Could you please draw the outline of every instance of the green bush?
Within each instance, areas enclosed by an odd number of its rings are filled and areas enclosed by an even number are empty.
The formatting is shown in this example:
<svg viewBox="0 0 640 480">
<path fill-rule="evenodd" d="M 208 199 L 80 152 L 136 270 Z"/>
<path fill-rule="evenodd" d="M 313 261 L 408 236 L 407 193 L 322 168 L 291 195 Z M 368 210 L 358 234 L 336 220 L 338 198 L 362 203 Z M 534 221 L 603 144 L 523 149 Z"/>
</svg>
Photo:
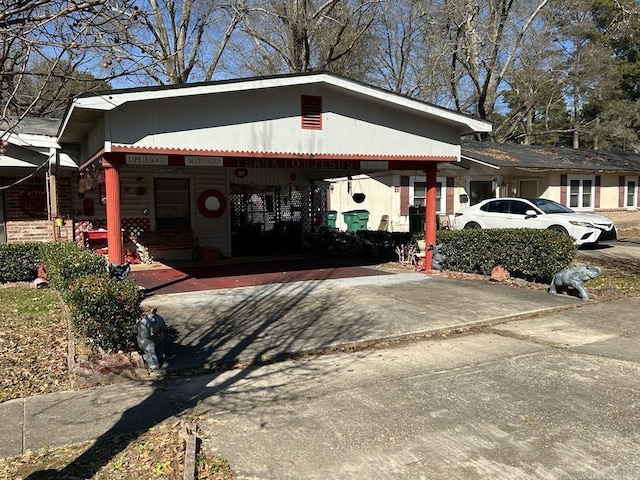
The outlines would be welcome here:
<svg viewBox="0 0 640 480">
<path fill-rule="evenodd" d="M 108 277 L 107 266 L 106 260 L 102 256 L 83 246 L 74 242 L 55 242 L 53 243 L 43 243 L 40 248 L 42 261 L 46 266 L 49 279 L 50 285 L 63 293 L 69 283 L 89 275 L 96 275 Z"/>
<path fill-rule="evenodd" d="M 20 243 L 0 244 L 0 283 L 33 281 L 37 276 L 37 270 L 41 263 L 40 250 L 41 243 L 32 242 L 28 243 Z"/>
<path fill-rule="evenodd" d="M 135 325 L 142 315 L 141 302 L 144 294 L 131 282 L 119 282 L 108 277 L 106 260 L 101 256 L 79 244 L 71 242 L 0 244 L 0 282 L 33 281 L 37 276 L 39 266 L 45 265 L 50 285 L 59 291 L 72 313 L 72 320 L 76 331 L 87 338 L 93 344 L 107 351 L 129 348 L 135 346 Z"/>
<path fill-rule="evenodd" d="M 550 230 L 532 229 L 470 229 L 451 231 L 443 230 L 437 232 L 437 241 L 443 245 L 443 251 L 447 257 L 447 265 L 450 270 L 488 275 L 494 266 L 500 265 L 507 269 L 512 276 L 529 280 L 545 282 L 550 281 L 554 274 L 570 265 L 577 251 L 573 239 L 568 235 Z"/>
<path fill-rule="evenodd" d="M 64 296 L 71 313 L 72 322 L 76 331 L 86 337 L 95 345 L 108 352 L 135 349 L 136 324 L 142 315 L 142 309 L 140 305 L 144 295 L 143 291 L 130 281 L 118 281 L 103 275 L 91 275 L 69 282 Z"/>
</svg>

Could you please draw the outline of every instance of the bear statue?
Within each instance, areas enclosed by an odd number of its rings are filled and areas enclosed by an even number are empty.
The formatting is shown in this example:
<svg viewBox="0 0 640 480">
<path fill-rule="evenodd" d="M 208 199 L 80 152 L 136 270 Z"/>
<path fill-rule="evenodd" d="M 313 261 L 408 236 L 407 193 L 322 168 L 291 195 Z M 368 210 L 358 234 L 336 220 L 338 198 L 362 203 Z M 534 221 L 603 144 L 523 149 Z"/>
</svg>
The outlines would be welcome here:
<svg viewBox="0 0 640 480">
<path fill-rule="evenodd" d="M 164 319 L 156 313 L 157 309 L 153 308 L 151 312 L 142 318 L 137 325 L 137 341 L 138 345 L 144 353 L 144 357 L 150 369 L 155 370 L 159 369 L 164 359 L 164 342 L 166 334 L 166 325 Z"/>
<path fill-rule="evenodd" d="M 433 251 L 432 258 L 431 266 L 433 270 L 437 270 L 441 271 L 446 269 L 446 256 L 443 252 L 443 246 L 440 244 L 435 245 L 433 244 L 429 244 L 428 250 Z"/>
<path fill-rule="evenodd" d="M 584 287 L 584 282 L 597 277 L 602 273 L 602 269 L 598 267 L 592 267 L 588 265 L 567 269 L 561 271 L 555 274 L 550 285 L 549 284 L 548 293 L 557 294 L 559 290 L 567 291 L 571 288 L 577 291 L 582 300 L 589 300 L 589 296 Z"/>
</svg>

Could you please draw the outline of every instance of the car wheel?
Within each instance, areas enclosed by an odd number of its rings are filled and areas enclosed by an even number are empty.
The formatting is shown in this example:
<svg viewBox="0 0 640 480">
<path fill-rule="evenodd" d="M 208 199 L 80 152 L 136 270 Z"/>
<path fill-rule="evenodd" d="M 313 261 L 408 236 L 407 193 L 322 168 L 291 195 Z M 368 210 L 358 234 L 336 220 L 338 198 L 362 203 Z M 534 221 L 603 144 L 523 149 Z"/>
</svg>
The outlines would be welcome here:
<svg viewBox="0 0 640 480">
<path fill-rule="evenodd" d="M 564 234 L 568 235 L 568 231 L 563 227 L 559 225 L 553 225 L 549 227 L 548 226 L 548 230 L 556 231 Z"/>
<path fill-rule="evenodd" d="M 480 229 L 481 227 L 478 223 L 474 222 L 468 222 L 464 227 L 464 229 Z"/>
</svg>

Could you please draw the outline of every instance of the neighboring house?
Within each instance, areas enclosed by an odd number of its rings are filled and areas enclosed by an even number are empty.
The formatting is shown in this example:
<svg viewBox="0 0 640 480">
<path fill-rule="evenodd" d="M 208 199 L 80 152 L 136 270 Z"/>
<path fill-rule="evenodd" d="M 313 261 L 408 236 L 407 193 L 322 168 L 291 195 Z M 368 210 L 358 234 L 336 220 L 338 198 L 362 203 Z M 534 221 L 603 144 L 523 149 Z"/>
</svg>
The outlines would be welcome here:
<svg viewBox="0 0 640 480">
<path fill-rule="evenodd" d="M 457 163 L 439 164 L 437 175 L 437 211 L 442 224 L 451 220 L 455 211 L 487 198 L 508 196 L 543 197 L 557 201 L 575 210 L 597 212 L 613 220 L 619 228 L 640 227 L 640 201 L 638 193 L 640 170 L 640 155 L 627 152 L 607 152 L 567 148 L 479 142 L 463 142 L 461 146 L 461 161 Z M 390 231 L 422 231 L 425 191 L 425 173 L 418 170 L 400 170 L 359 177 L 331 179 L 330 209 L 338 211 L 338 228 L 345 230 L 347 225 L 341 222 L 342 212 L 354 209 L 364 209 L 370 212 L 369 229 L 376 229 L 383 214 L 389 217 L 388 227 Z M 357 206 L 350 197 L 349 190 L 362 190 L 370 201 Z"/>
<path fill-rule="evenodd" d="M 72 173 L 77 170 L 77 166 L 68 154 L 61 152 L 56 136 L 61 121 L 56 119 L 30 118 L 18 119 L 10 117 L 0 121 L 0 136 L 2 140 L 2 150 L 0 154 L 0 242 L 50 241 L 57 237 L 70 238 L 70 228 L 64 226 L 56 227 L 54 221 L 54 212 L 58 210 L 55 200 L 60 198 L 69 210 L 71 203 L 69 186 Z M 58 185 L 62 186 L 62 193 L 56 193 Z"/>
<path fill-rule="evenodd" d="M 109 261 L 122 261 L 131 236 L 144 240 L 149 232 L 168 231 L 191 232 L 205 251 L 218 251 L 225 256 L 274 252 L 288 253 L 300 248 L 301 232 L 314 233 L 326 223 L 328 188 L 327 178 L 377 174 L 388 170 L 428 172 L 429 184 L 435 186 L 437 165 L 459 161 L 461 136 L 491 131 L 490 123 L 331 74 L 311 73 L 169 86 L 145 87 L 86 94 L 72 101 L 56 135 L 61 151 L 78 158 L 79 171 L 57 183 L 48 222 L 57 216 L 73 226 L 75 239 L 106 240 Z M 151 251 L 156 258 L 179 258 L 190 254 L 187 248 Z M 94 228 L 90 236 L 82 232 Z"/>
</svg>

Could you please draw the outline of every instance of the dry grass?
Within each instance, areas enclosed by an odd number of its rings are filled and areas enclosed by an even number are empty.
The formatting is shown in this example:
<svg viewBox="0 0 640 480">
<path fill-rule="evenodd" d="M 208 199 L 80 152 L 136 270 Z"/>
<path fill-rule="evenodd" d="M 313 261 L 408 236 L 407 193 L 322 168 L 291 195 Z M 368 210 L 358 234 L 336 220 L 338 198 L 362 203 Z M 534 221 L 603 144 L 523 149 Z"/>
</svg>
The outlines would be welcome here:
<svg viewBox="0 0 640 480">
<path fill-rule="evenodd" d="M 72 389 L 67 367 L 68 327 L 60 298 L 54 290 L 33 288 L 29 283 L 0 286 L 0 347 L 0 403 L 12 399 Z M 29 476 L 29 480 L 80 479 L 183 479 L 184 443 L 178 423 L 166 422 L 140 434 L 113 437 L 98 448 L 91 442 L 59 448 L 26 453 L 16 457 L 0 460 L 0 480 L 18 480 Z M 198 457 L 196 479 L 231 480 L 236 476 L 224 460 L 201 452 Z M 92 454 L 78 462 L 78 457 L 90 449 Z M 64 476 L 60 471 L 65 468 Z"/>
<path fill-rule="evenodd" d="M 0 303 L 3 307 L 0 313 L 0 403 L 12 399 L 71 389 L 67 368 L 68 327 L 59 297 L 54 290 L 32 288 L 30 284 L 6 286 L 0 289 Z"/>
<path fill-rule="evenodd" d="M 184 479 L 185 449 L 180 421 L 171 422 L 167 421 L 139 435 L 125 435 L 111 437 L 108 441 L 102 442 L 100 449 L 96 451 L 96 443 L 89 442 L 53 449 L 47 449 L 36 452 L 28 452 L 20 456 L 6 459 L 0 459 L 0 480 L 19 480 L 27 478 L 31 480 L 85 479 L 104 480 L 132 480 L 149 479 L 179 480 Z M 209 455 L 200 454 L 196 458 L 196 479 L 221 480 L 232 480 L 236 478 L 226 461 Z M 92 453 L 89 458 L 79 457 L 90 448 Z"/>
</svg>

